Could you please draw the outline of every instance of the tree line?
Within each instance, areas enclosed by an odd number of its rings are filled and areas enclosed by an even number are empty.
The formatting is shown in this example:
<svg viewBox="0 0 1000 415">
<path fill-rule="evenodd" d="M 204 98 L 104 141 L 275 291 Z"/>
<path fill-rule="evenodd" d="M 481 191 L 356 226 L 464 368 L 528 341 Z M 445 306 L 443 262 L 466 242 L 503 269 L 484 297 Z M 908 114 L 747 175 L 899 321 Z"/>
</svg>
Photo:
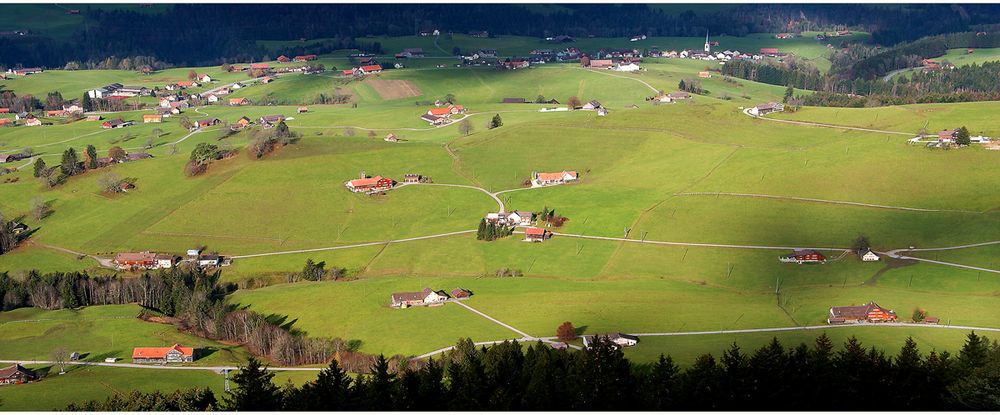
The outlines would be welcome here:
<svg viewBox="0 0 1000 415">
<path fill-rule="evenodd" d="M 696 6 L 677 11 L 641 4 L 568 4 L 555 11 L 538 11 L 518 5 L 465 4 L 461 5 L 413 4 L 294 4 L 276 8 L 270 5 L 174 4 L 158 14 L 126 7 L 110 9 L 88 5 L 80 8 L 83 21 L 72 35 L 60 40 L 37 34 L 0 38 L 0 65 L 9 66 L 81 67 L 130 68 L 180 66 L 210 66 L 224 63 L 269 60 L 278 55 L 255 40 L 330 39 L 279 49 L 278 53 L 323 53 L 337 49 L 357 48 L 375 52 L 383 51 L 380 44 L 363 40 L 365 36 L 408 36 L 432 29 L 458 32 L 487 31 L 491 34 L 541 37 L 568 35 L 577 37 L 674 36 L 700 37 L 706 34 L 740 36 L 755 33 L 852 28 L 872 33 L 874 42 L 891 45 L 929 35 L 970 30 L 996 22 L 1000 7 L 993 4 L 919 4 L 896 7 L 874 7 L 863 4 L 741 4 L 714 10 Z"/>
<path fill-rule="evenodd" d="M 460 340 L 454 349 L 439 359 L 393 364 L 382 356 L 375 358 L 369 374 L 350 377 L 335 359 L 315 379 L 301 386 L 274 384 L 274 375 L 253 358 L 232 377 L 233 389 L 217 401 L 208 391 L 178 391 L 171 395 L 155 394 L 162 401 L 169 397 L 188 401 L 162 405 L 157 408 L 172 409 L 186 405 L 203 410 L 216 409 L 235 411 L 289 411 L 382 410 L 386 411 L 473 410 L 507 411 L 512 410 L 741 410 L 1000 410 L 1000 344 L 970 332 L 962 349 L 955 356 L 946 351 L 923 353 L 910 337 L 893 358 L 877 346 L 866 348 L 853 336 L 838 351 L 824 333 L 811 344 L 786 347 L 775 339 L 751 353 L 734 344 L 718 357 L 705 352 L 689 367 L 681 369 L 670 356 L 661 356 L 652 364 L 634 364 L 611 342 L 601 337 L 582 350 L 555 349 L 540 341 L 526 348 L 512 340 L 479 349 L 468 339 Z M 148 410 L 135 402 L 155 402 L 154 397 L 140 395 L 141 399 L 112 398 L 69 406 L 69 410 Z"/>
<path fill-rule="evenodd" d="M 5 273 L 0 273 L 0 310 L 9 310 L 22 307 L 36 307 L 49 310 L 111 304 L 138 304 L 146 310 L 140 317 L 148 319 L 155 313 L 161 314 L 180 329 L 208 339 L 238 343 L 246 346 L 251 353 L 282 364 L 295 365 L 324 363 L 337 356 L 349 360 L 354 370 L 365 371 L 371 360 L 370 356 L 354 351 L 357 346 L 338 338 L 311 338 L 290 328 L 279 316 L 265 315 L 228 302 L 226 296 L 236 289 L 235 284 L 219 282 L 219 273 L 209 273 L 185 267 L 176 267 L 171 269 L 144 273 L 138 277 L 127 278 L 116 275 L 108 276 L 91 276 L 84 272 L 42 273 L 30 271 L 22 278 L 15 278 Z M 0 243 L 3 235 L 0 231 Z"/>
</svg>

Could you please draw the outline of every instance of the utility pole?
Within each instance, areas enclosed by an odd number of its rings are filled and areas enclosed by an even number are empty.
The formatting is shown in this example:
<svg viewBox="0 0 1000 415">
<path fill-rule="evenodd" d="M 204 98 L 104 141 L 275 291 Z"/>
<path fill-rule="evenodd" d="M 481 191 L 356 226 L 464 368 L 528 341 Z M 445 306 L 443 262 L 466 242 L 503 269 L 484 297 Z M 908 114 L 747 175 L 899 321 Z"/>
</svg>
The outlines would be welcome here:
<svg viewBox="0 0 1000 415">
<path fill-rule="evenodd" d="M 229 378 L 229 370 L 230 369 L 227 368 L 223 369 L 223 370 L 225 378 L 225 389 L 226 393 L 231 391 L 230 387 Z"/>
</svg>

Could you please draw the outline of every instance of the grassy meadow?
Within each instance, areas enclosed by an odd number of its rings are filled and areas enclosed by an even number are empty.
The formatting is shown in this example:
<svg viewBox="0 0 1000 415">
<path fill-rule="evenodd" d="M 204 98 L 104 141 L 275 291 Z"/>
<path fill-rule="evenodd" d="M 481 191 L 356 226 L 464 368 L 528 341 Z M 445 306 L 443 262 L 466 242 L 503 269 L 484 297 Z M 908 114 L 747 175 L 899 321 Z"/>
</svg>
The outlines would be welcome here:
<svg viewBox="0 0 1000 415">
<path fill-rule="evenodd" d="M 400 310 L 388 308 L 391 292 L 462 287 L 475 293 L 467 304 L 531 335 L 552 336 L 560 322 L 569 321 L 588 334 L 615 331 L 646 333 L 823 325 L 830 306 L 878 302 L 907 320 L 918 306 L 952 324 L 1000 328 L 997 275 L 941 265 L 898 260 L 865 263 L 841 252 L 860 234 L 868 235 L 877 252 L 908 247 L 939 247 L 994 241 L 1000 225 L 997 164 L 1000 154 L 975 147 L 938 152 L 906 144 L 907 136 L 770 122 L 743 116 L 741 108 L 781 98 L 783 88 L 716 76 L 700 81 L 709 92 L 682 103 L 655 106 L 644 100 L 656 90 L 670 91 L 706 67 L 699 61 L 651 59 L 637 75 L 587 70 L 571 64 L 549 64 L 508 72 L 485 68 L 407 68 L 351 81 L 329 74 L 282 76 L 271 83 L 237 90 L 232 96 L 274 100 L 284 105 L 231 107 L 214 105 L 184 111 L 192 119 L 215 117 L 227 121 L 283 113 L 299 140 L 258 161 L 245 154 L 213 163 L 205 175 L 185 178 L 182 170 L 192 149 L 201 142 L 242 150 L 250 138 L 246 131 L 223 137 L 219 127 L 192 134 L 179 126 L 180 117 L 111 131 L 86 122 L 0 129 L 0 154 L 30 148 L 53 167 L 65 149 L 94 145 L 103 156 L 112 145 L 150 152 L 155 158 L 111 166 L 74 177 L 53 189 L 42 186 L 28 167 L 2 177 L 0 211 L 37 229 L 28 242 L 0 257 L 0 272 L 95 270 L 97 264 L 54 247 L 102 256 L 135 249 L 178 253 L 200 245 L 229 256 L 281 254 L 238 258 L 221 273 L 226 282 L 255 278 L 280 283 L 311 259 L 349 270 L 341 281 L 287 283 L 237 291 L 231 300 L 260 312 L 284 316 L 307 335 L 359 341 L 362 352 L 417 355 L 451 345 L 461 336 L 484 342 L 520 336 L 455 304 Z M 171 327 L 137 321 L 138 306 L 110 306 L 58 311 L 18 310 L 0 312 L 8 337 L 0 341 L 0 358 L 44 358 L 58 344 L 99 356 L 120 356 L 135 346 L 177 342 L 217 349 L 197 364 L 232 364 L 246 357 L 241 349 L 194 338 Z M 558 233 L 631 239 L 627 242 L 558 236 L 541 244 L 521 243 L 519 235 L 494 242 L 476 241 L 471 233 L 400 242 L 391 240 L 474 230 L 484 214 L 497 210 L 496 201 L 476 188 L 412 185 L 372 197 L 349 193 L 342 185 L 362 172 L 400 179 L 409 172 L 432 177 L 434 183 L 472 186 L 499 193 L 508 210 L 553 210 L 569 219 Z M 995 102 L 852 109 L 807 107 L 775 118 L 916 133 L 966 125 L 975 134 L 1000 135 L 993 121 Z M 68 374 L 1 394 L 6 409 L 31 407 L 30 396 L 80 383 L 81 396 L 103 396 L 135 379 L 135 387 L 174 389 L 180 384 L 217 385 L 217 375 L 195 372 L 164 376 L 81 367 Z M 751 350 L 776 336 L 787 345 L 813 339 L 819 331 L 647 338 L 626 354 L 645 363 L 666 352 L 685 364 L 702 352 L 718 353 L 734 341 Z M 148 76 L 110 71 L 45 72 L 5 83 L 20 94 L 60 89 L 66 97 L 112 82 L 154 85 L 186 77 L 186 67 Z M 964 331 L 933 328 L 840 327 L 825 330 L 838 344 L 852 334 L 893 354 L 906 336 L 914 336 L 924 351 L 959 348 Z M 782 40 L 762 35 L 719 40 L 723 49 L 777 47 L 821 60 L 827 47 L 808 37 Z M 434 129 L 419 119 L 430 102 L 450 94 L 467 109 L 473 132 L 462 135 L 456 123 Z M 520 54 L 546 45 L 528 38 L 480 39 L 457 35 L 440 39 L 442 61 L 452 48 L 494 47 Z M 539 95 L 565 103 L 570 96 L 602 102 L 611 112 L 602 118 L 590 111 L 538 112 L 549 105 L 500 103 L 504 97 L 534 98 Z M 995 269 L 996 245 L 913 255 Z M 656 38 L 643 41 L 584 39 L 574 46 L 697 48 L 703 40 Z M 579 183 L 531 190 L 522 187 L 532 172 L 578 170 Z M 783 264 L 776 259 L 788 250 L 774 247 L 823 247 L 830 261 L 822 265 Z M 106 171 L 136 180 L 137 189 L 121 195 L 102 194 L 97 181 Z M 436 55 L 432 37 L 378 39 L 388 51 L 416 46 Z M 890 208 L 769 198 L 687 194 L 729 192 L 885 205 Z M 418 95 L 387 99 L 379 94 L 380 81 L 405 81 Z M 297 107 L 321 94 L 350 94 L 351 104 Z M 761 249 L 641 244 L 639 240 L 750 245 Z M 35 196 L 52 205 L 53 215 L 38 221 L 26 215 Z M 522 270 L 524 277 L 495 277 L 504 268 Z M 487 128 L 494 113 L 502 116 L 503 127 Z M 140 121 L 143 111 L 114 115 Z M 243 75 L 218 74 L 223 83 Z M 348 62 L 339 55 L 323 57 L 331 62 Z M 384 142 L 390 132 L 404 141 Z M 215 76 L 219 68 L 197 68 Z M 304 253 L 282 252 L 340 247 Z"/>
</svg>

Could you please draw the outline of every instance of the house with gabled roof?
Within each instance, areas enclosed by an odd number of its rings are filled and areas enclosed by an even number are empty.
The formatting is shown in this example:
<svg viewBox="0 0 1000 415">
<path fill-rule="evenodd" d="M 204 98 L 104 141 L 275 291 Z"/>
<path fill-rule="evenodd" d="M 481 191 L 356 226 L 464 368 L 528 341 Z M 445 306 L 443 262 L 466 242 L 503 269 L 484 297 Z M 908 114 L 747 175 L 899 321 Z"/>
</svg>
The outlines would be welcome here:
<svg viewBox="0 0 1000 415">
<path fill-rule="evenodd" d="M 561 171 L 563 172 L 541 173 L 533 173 L 532 184 L 535 187 L 563 184 L 567 182 L 578 180 L 579 176 L 576 171 Z"/>
<path fill-rule="evenodd" d="M 517 226 L 524 226 L 529 225 L 533 222 L 535 214 L 532 212 L 515 210 L 507 214 L 506 219 L 507 224 Z"/>
<path fill-rule="evenodd" d="M 830 308 L 827 324 L 873 323 L 896 321 L 897 317 L 896 313 L 892 310 L 885 309 L 873 301 L 868 302 L 870 303 L 858 306 L 835 306 Z"/>
<path fill-rule="evenodd" d="M 781 112 L 784 110 L 784 106 L 782 103 L 772 102 L 768 102 L 770 103 L 761 104 L 751 108 L 748 111 L 749 114 L 755 116 L 762 116 L 770 113 L 777 112 Z"/>
<path fill-rule="evenodd" d="M 435 291 L 430 288 L 426 288 L 422 291 L 416 292 L 405 292 L 393 293 L 391 296 L 391 306 L 397 308 L 405 308 L 413 306 L 423 306 L 440 304 L 447 301 L 448 297 L 440 292 Z"/>
<path fill-rule="evenodd" d="M 184 347 L 179 344 L 175 344 L 169 347 L 137 347 L 133 349 L 132 359 L 134 363 L 180 363 L 193 362 L 195 355 L 195 349 L 190 347 Z"/>
<path fill-rule="evenodd" d="M 551 233 L 543 228 L 537 227 L 529 227 L 525 229 L 525 237 L 524 241 L 529 242 L 542 242 L 550 237 L 551 237 Z"/>
<path fill-rule="evenodd" d="M 790 254 L 779 257 L 779 262 L 800 264 L 807 263 L 825 263 L 826 259 L 824 255 L 814 250 L 808 249 L 796 249 Z"/>
<path fill-rule="evenodd" d="M 351 180 L 345 183 L 348 190 L 357 193 L 371 193 L 389 190 L 395 185 L 395 181 L 390 178 L 379 176 L 373 177 L 363 177 Z"/>
<path fill-rule="evenodd" d="M 635 346 L 639 341 L 638 335 L 637 336 L 616 332 L 617 333 L 599 334 L 588 336 L 581 336 L 585 347 L 590 347 L 594 344 L 596 339 L 606 339 L 618 347 Z"/>
<path fill-rule="evenodd" d="M 28 383 L 37 379 L 36 374 L 31 370 L 24 367 L 18 363 L 13 364 L 13 365 L 0 369 L 0 385 L 8 385 Z"/>
</svg>

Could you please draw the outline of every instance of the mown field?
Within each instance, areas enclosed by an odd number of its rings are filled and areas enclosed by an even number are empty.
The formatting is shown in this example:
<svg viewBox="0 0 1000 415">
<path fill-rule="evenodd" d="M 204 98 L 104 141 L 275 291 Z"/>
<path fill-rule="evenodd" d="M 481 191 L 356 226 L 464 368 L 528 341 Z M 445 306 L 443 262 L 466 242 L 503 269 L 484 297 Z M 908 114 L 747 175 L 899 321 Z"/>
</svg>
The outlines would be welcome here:
<svg viewBox="0 0 1000 415">
<path fill-rule="evenodd" d="M 186 178 L 181 170 L 198 142 L 240 149 L 249 141 L 247 132 L 223 138 L 217 128 L 193 134 L 180 128 L 178 118 L 111 131 L 86 123 L 0 129 L 0 153 L 30 147 L 53 166 L 66 148 L 93 145 L 103 154 L 115 144 L 137 151 L 160 129 L 148 151 L 156 157 L 84 174 L 54 188 L 44 188 L 25 167 L 0 184 L 0 212 L 38 228 L 28 243 L 0 257 L 0 271 L 96 269 L 96 263 L 51 247 L 104 256 L 127 250 L 183 251 L 199 245 L 232 256 L 275 254 L 236 259 L 221 275 L 228 282 L 252 278 L 280 283 L 311 259 L 348 270 L 345 280 L 280 284 L 238 291 L 231 300 L 258 311 L 285 316 L 308 335 L 359 341 L 362 352 L 416 355 L 452 345 L 461 336 L 485 342 L 521 336 L 456 305 L 398 310 L 387 307 L 391 292 L 462 287 L 475 293 L 467 304 L 535 337 L 552 336 L 560 322 L 571 321 L 586 334 L 614 331 L 646 333 L 823 325 L 830 306 L 878 302 L 907 320 L 918 307 L 950 324 L 1000 328 L 997 275 L 941 265 L 894 260 L 868 264 L 842 252 L 860 233 L 869 236 L 875 250 L 953 246 L 995 240 L 1000 224 L 1000 196 L 990 191 L 1000 180 L 995 164 L 1000 154 L 975 147 L 938 152 L 905 144 L 909 136 L 786 124 L 748 118 L 740 108 L 781 98 L 782 88 L 715 76 L 701 81 L 709 93 L 690 102 L 654 106 L 644 100 L 656 90 L 674 91 L 680 81 L 705 68 L 696 61 L 650 60 L 644 72 L 626 75 L 555 64 L 507 73 L 483 68 L 403 69 L 348 82 L 329 75 L 293 75 L 237 92 L 241 96 L 281 100 L 289 105 L 197 108 L 183 114 L 194 119 L 285 114 L 299 141 L 257 161 L 244 154 L 213 164 L 204 176 Z M 49 312 L 22 310 L 0 313 L 0 321 L 27 320 L 49 313 L 64 320 L 27 324 L 16 342 L 0 342 L 0 358 L 43 357 L 61 343 L 99 355 L 121 353 L 139 341 L 198 342 L 168 326 L 148 325 L 133 319 L 100 319 L 111 309 L 135 316 L 136 306 Z M 372 198 L 347 192 L 342 183 L 363 173 L 400 178 L 408 172 L 432 177 L 435 183 L 478 187 L 498 194 L 509 210 L 553 210 L 569 219 L 554 238 L 541 244 L 521 243 L 519 235 L 495 242 L 479 242 L 469 233 L 403 242 L 386 241 L 474 230 L 483 214 L 497 210 L 497 202 L 476 188 L 414 185 Z M 805 108 L 779 118 L 916 133 L 966 125 L 971 131 L 994 135 L 992 102 L 859 109 Z M 735 340 L 749 350 L 769 340 L 774 334 L 744 334 L 646 338 L 627 354 L 642 363 L 668 352 L 684 364 L 703 351 L 717 353 Z M 916 337 L 922 349 L 957 350 L 966 332 L 939 328 L 842 327 L 826 331 L 838 344 L 851 334 L 894 353 L 906 336 Z M 428 107 L 416 104 L 450 95 L 468 108 L 472 134 L 460 134 L 457 123 L 434 129 L 418 118 Z M 571 96 L 602 101 L 611 112 L 603 118 L 589 111 L 537 112 L 548 105 L 499 103 L 506 97 L 534 98 L 539 95 L 562 102 Z M 914 255 L 994 269 L 995 246 Z M 521 189 L 533 171 L 578 170 L 579 183 L 539 189 Z M 824 248 L 831 261 L 822 265 L 781 264 L 776 258 L 794 247 Z M 123 196 L 101 194 L 97 179 L 107 171 L 136 179 L 137 189 Z M 420 95 L 385 100 L 372 81 L 407 81 Z M 352 94 L 352 105 L 309 105 L 307 113 L 297 114 L 298 104 L 335 91 Z M 40 222 L 24 216 L 36 195 L 51 203 L 54 213 Z M 209 384 L 217 378 L 193 376 L 136 382 L 147 387 L 174 388 L 172 381 Z M 241 350 L 203 343 L 219 349 L 205 363 L 241 360 Z M 775 334 L 788 345 L 813 339 L 817 330 Z M 730 192 L 776 196 L 759 198 L 692 193 Z M 520 269 L 524 277 L 496 277 L 497 269 Z M 749 245 L 743 248 L 687 246 L 683 243 Z M 629 238 L 628 242 L 577 238 L 572 235 Z M 504 126 L 489 130 L 485 124 L 498 113 Z M 389 132 L 405 140 L 397 144 L 381 140 Z M 63 378 L 92 384 L 82 373 Z M 640 244 L 640 240 L 682 243 L 675 245 Z M 829 202 L 790 200 L 779 197 L 816 198 Z M 120 114 L 137 121 L 143 112 Z M 286 251 L 337 248 L 303 253 Z"/>
</svg>

